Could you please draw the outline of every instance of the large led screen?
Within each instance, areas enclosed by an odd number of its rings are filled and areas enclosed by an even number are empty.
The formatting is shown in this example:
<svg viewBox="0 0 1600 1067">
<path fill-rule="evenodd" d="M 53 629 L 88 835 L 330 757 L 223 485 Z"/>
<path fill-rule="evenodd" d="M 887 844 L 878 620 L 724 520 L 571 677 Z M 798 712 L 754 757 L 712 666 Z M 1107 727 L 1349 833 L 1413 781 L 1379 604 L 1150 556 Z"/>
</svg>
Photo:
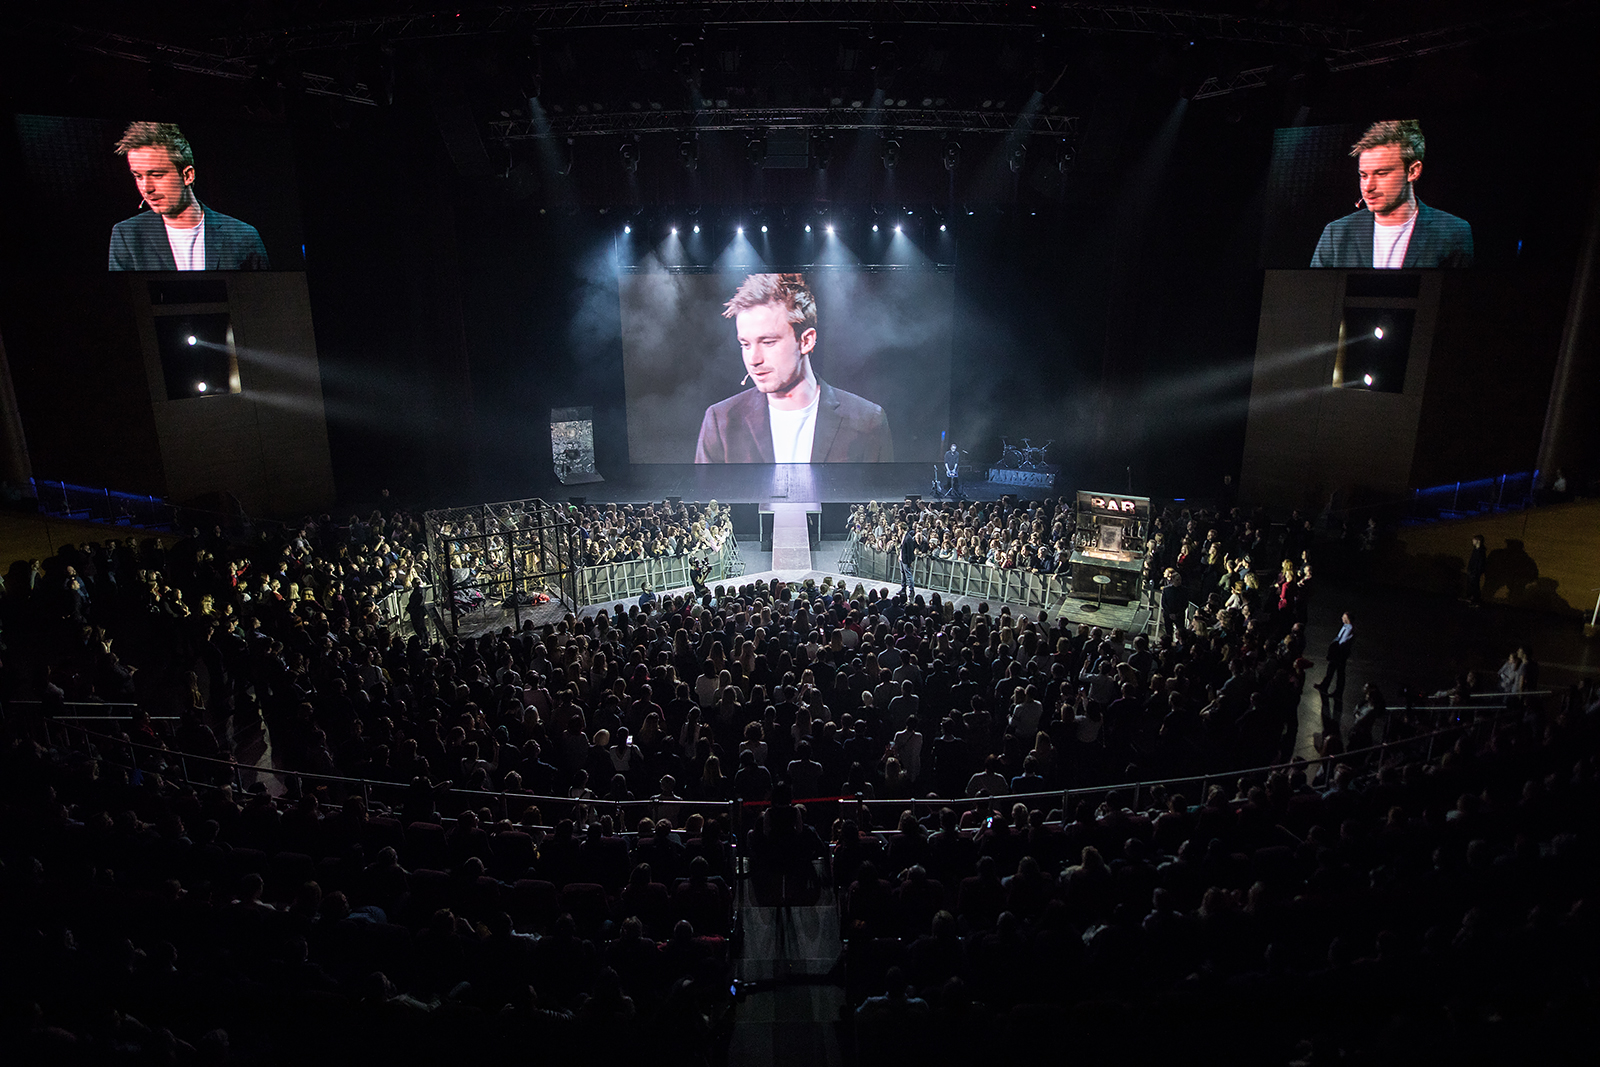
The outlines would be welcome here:
<svg viewBox="0 0 1600 1067">
<path fill-rule="evenodd" d="M 118 118 L 20 115 L 13 120 L 33 201 L 32 259 L 68 270 L 177 271 L 304 270 L 304 259 L 296 179 L 287 129 L 241 124 L 175 122 L 147 115 Z"/>
<path fill-rule="evenodd" d="M 831 267 L 767 273 L 652 270 L 623 274 L 619 281 L 630 460 L 636 463 L 781 463 L 935 461 L 949 413 L 953 286 L 951 274 L 932 269 Z"/>
<path fill-rule="evenodd" d="M 1285 128 L 1276 131 L 1267 191 L 1267 212 L 1262 261 L 1267 268 L 1414 269 L 1472 266 L 1475 256 L 1471 221 L 1456 214 L 1453 193 L 1461 185 L 1450 164 L 1461 146 L 1431 144 L 1419 120 L 1381 120 L 1369 124 Z"/>
</svg>

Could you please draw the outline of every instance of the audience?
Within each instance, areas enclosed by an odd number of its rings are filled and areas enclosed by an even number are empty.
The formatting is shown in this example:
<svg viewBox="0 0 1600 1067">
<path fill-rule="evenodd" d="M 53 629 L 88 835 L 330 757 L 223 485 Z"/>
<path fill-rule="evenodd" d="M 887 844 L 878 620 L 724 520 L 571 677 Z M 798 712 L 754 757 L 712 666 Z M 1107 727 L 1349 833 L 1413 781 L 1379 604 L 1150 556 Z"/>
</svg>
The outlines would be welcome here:
<svg viewBox="0 0 1600 1067">
<path fill-rule="evenodd" d="M 1334 1030 L 1368 1024 L 1371 1004 L 1338 991 L 1357 972 L 1396 990 L 1405 975 L 1471 974 L 1463 1003 L 1486 1011 L 1511 987 L 1548 1009 L 1570 988 L 1594 931 L 1581 890 L 1592 871 L 1595 691 L 1577 691 L 1480 723 L 1464 707 L 1472 678 L 1444 691 L 1460 732 L 1431 756 L 1417 737 L 1439 723 L 1415 693 L 1391 702 L 1369 685 L 1349 737 L 1322 736 L 1327 762 L 1293 766 L 1303 685 L 1310 543 L 1244 514 L 1166 509 L 1147 544 L 1165 623 L 1157 639 L 984 604 L 957 609 L 935 593 L 907 599 L 829 580 L 728 585 L 471 637 L 426 634 L 382 603 L 428 570 L 421 525 L 405 513 L 305 525 L 236 545 L 220 535 L 73 547 L 11 570 L 0 612 L 5 644 L 0 695 L 37 700 L 46 717 L 70 700 L 123 699 L 138 716 L 108 732 L 45 736 L 34 713 L 12 704 L 0 780 L 12 999 L 33 1006 L 11 1024 L 20 1048 L 129 1044 L 154 1057 L 241 1046 L 315 1059 L 358 1040 L 405 1059 L 468 1026 L 510 1046 L 532 1034 L 560 1049 L 662 1027 L 664 1046 L 691 1059 L 725 1016 L 735 848 L 744 850 L 760 894 L 817 893 L 815 861 L 831 856 L 855 992 L 872 1024 L 948 1027 L 1026 1003 L 1076 1004 L 1181 995 L 1217 1003 L 1244 989 L 1292 1006 L 1268 1030 L 1285 1041 L 1306 1016 L 1291 987 L 1352 1012 Z M 909 524 L 949 559 L 1059 571 L 1073 534 L 1070 511 L 1051 501 L 894 509 L 863 505 L 851 522 L 864 542 L 894 545 Z M 578 508 L 588 560 L 710 550 L 727 532 L 727 513 L 715 505 Z M 1104 788 L 1271 764 L 1286 768 L 1183 795 Z M 291 1036 L 233 1004 L 260 992 L 316 1013 Z M 246 745 L 280 772 L 264 776 L 223 762 Z M 117 1030 L 81 1012 L 81 996 L 117 1010 Z M 1383 740 L 1384 757 L 1340 753 Z M 170 1004 L 153 992 L 178 986 L 192 995 Z"/>
</svg>

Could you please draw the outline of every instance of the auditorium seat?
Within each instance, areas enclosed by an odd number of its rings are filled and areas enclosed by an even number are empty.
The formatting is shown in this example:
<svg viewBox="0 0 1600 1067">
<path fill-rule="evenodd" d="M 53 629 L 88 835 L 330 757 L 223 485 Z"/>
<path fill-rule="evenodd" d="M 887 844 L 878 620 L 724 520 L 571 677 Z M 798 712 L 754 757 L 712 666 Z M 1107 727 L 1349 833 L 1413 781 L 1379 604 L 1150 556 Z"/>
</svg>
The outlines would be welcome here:
<svg viewBox="0 0 1600 1067">
<path fill-rule="evenodd" d="M 547 880 L 524 878 L 516 881 L 512 887 L 509 910 L 518 928 L 525 931 L 546 932 L 560 912 L 560 898 L 555 885 Z"/>
<path fill-rule="evenodd" d="M 406 828 L 404 858 L 405 865 L 411 869 L 426 868 L 443 871 L 449 864 L 445 833 L 441 825 L 429 822 L 413 822 Z"/>
</svg>

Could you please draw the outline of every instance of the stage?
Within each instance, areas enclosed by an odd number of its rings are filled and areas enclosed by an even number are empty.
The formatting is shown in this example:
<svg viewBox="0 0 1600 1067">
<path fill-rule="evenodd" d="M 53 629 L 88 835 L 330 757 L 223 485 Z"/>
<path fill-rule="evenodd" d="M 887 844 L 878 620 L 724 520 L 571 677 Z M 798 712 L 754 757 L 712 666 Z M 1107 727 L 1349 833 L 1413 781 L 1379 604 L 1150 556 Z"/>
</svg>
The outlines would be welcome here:
<svg viewBox="0 0 1600 1067">
<path fill-rule="evenodd" d="M 551 498 L 582 497 L 589 503 L 641 503 L 677 497 L 689 502 L 796 502 L 847 503 L 903 499 L 909 493 L 932 499 L 933 463 L 861 464 L 636 464 L 618 471 L 602 470 L 605 481 L 555 488 Z M 1010 493 L 1026 499 L 1058 495 L 1071 489 L 1070 480 L 1063 474 L 1054 493 L 1017 485 L 994 484 L 986 480 L 988 466 L 974 462 L 970 466 L 971 476 L 962 478 L 961 490 L 968 499 L 992 501 Z"/>
</svg>

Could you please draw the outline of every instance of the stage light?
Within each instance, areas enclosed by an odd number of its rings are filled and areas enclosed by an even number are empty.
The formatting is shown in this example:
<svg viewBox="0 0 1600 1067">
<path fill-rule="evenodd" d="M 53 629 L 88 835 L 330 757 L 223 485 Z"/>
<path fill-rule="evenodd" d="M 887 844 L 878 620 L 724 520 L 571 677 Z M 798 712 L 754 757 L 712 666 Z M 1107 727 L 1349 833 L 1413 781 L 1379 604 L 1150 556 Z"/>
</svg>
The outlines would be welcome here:
<svg viewBox="0 0 1600 1067">
<path fill-rule="evenodd" d="M 761 232 L 765 235 L 768 231 L 767 225 L 763 224 L 761 227 Z"/>
<path fill-rule="evenodd" d="M 939 228 L 941 232 L 946 232 L 947 228 L 946 224 L 941 223 Z"/>
<path fill-rule="evenodd" d="M 1381 326 L 1374 328 L 1374 334 L 1375 338 L 1381 340 L 1384 336 L 1384 332 Z"/>
<path fill-rule="evenodd" d="M 830 236 L 834 234 L 834 228 L 832 224 L 828 224 L 826 227 L 826 231 Z"/>
<path fill-rule="evenodd" d="M 676 226 L 670 227 L 670 235 L 675 236 L 678 234 L 678 230 Z"/>
<path fill-rule="evenodd" d="M 895 232 L 898 234 L 902 232 L 902 227 L 900 224 L 896 224 L 894 228 Z"/>
<path fill-rule="evenodd" d="M 186 345 L 193 346 L 197 344 L 198 340 L 196 336 L 191 334 L 186 337 Z"/>
<path fill-rule="evenodd" d="M 631 234 L 631 225 L 625 224 L 624 229 L 624 234 Z"/>
<path fill-rule="evenodd" d="M 878 224 L 874 223 L 872 227 L 872 232 L 878 232 L 879 228 Z"/>
<path fill-rule="evenodd" d="M 1374 381 L 1373 377 L 1370 373 L 1363 376 L 1363 381 L 1365 385 L 1369 387 L 1373 385 Z"/>
<path fill-rule="evenodd" d="M 736 234 L 742 235 L 744 231 L 742 225 L 736 227 Z"/>
<path fill-rule="evenodd" d="M 692 228 L 693 233 L 698 234 L 701 230 L 697 222 Z"/>
<path fill-rule="evenodd" d="M 204 380 L 196 383 L 197 392 L 204 393 L 208 390 L 208 385 Z"/>
<path fill-rule="evenodd" d="M 804 228 L 806 233 L 810 233 L 812 230 L 811 226 L 808 222 Z"/>
</svg>

